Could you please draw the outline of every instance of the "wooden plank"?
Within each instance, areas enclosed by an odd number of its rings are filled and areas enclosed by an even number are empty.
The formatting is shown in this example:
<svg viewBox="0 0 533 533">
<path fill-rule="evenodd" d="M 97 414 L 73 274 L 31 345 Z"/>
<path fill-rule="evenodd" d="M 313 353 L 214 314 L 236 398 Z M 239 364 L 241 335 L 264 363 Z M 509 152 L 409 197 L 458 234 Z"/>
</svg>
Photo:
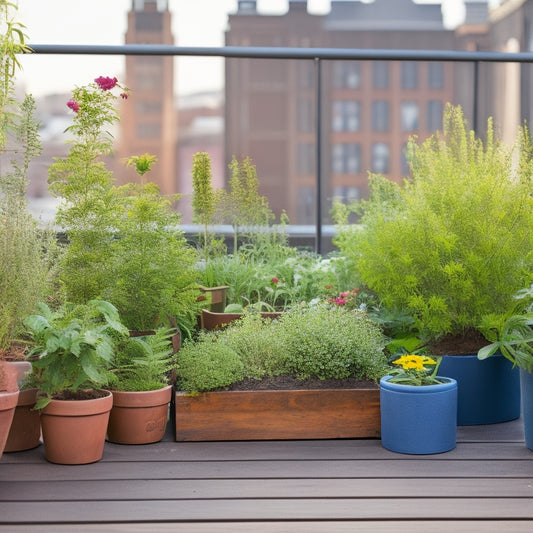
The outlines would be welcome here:
<svg viewBox="0 0 533 533">
<path fill-rule="evenodd" d="M 420 461 L 472 459 L 479 460 L 525 459 L 532 458 L 532 452 L 526 448 L 524 442 L 482 442 L 471 444 L 458 444 L 454 450 L 437 456 L 405 456 L 389 451 L 382 447 L 380 440 L 373 439 L 343 440 L 261 441 L 203 442 L 188 443 L 164 442 L 150 445 L 128 446 L 106 443 L 102 462 L 173 461 L 219 460 L 310 460 L 381 459 L 385 460 L 394 459 L 416 460 Z M 44 447 L 20 453 L 3 454 L 0 464 L 35 464 L 44 462 Z"/>
<path fill-rule="evenodd" d="M 108 480 L 103 484 L 101 480 L 37 481 L 10 481 L 1 492 L 0 501 L 94 501 L 117 498 L 118 493 L 123 500 L 194 499 L 285 498 L 395 498 L 400 494 L 405 498 L 468 498 L 472 497 L 533 498 L 533 479 L 437 479 L 334 479 L 292 479 L 204 480 L 190 479 L 185 483 L 181 480 L 134 480 Z"/>
<path fill-rule="evenodd" d="M 3 492 L 5 484 L 11 480 L 29 481 L 43 479 L 52 480 L 121 479 L 265 479 L 272 478 L 286 479 L 333 478 L 465 478 L 471 477 L 482 478 L 533 478 L 533 460 L 524 460 L 465 461 L 441 460 L 424 461 L 410 460 L 390 460 L 385 462 L 381 460 L 341 461 L 259 461 L 153 462 L 127 462 L 108 464 L 102 462 L 77 466 L 75 469 L 49 463 L 34 464 L 30 468 L 23 464 L 4 464 L 0 470 L 0 491 Z"/>
<path fill-rule="evenodd" d="M 187 533 L 248 533 L 252 530 L 256 533 L 300 533 L 304 531 L 311 533 L 349 533 L 353 532 L 406 533 L 447 533 L 451 532 L 472 533 L 530 533 L 533 527 L 533 523 L 529 521 L 510 521 L 496 520 L 462 521 L 455 521 L 344 521 L 326 521 L 315 522 L 305 521 L 283 522 L 278 521 L 260 522 L 224 522 L 220 523 L 212 522 L 183 522 L 178 525 L 176 523 L 148 522 L 140 524 L 128 524 L 106 523 L 92 525 L 88 524 L 83 524 L 83 533 L 99 532 L 114 533 L 174 533 L 178 531 L 187 531 Z M 13 533 L 72 533 L 72 525 L 40 525 L 32 527 L 27 525 L 21 526 L 12 525 L 5 527 L 0 526 L 0 532 Z"/>
<path fill-rule="evenodd" d="M 76 524 L 95 521 L 128 523 L 155 519 L 164 521 L 285 520 L 411 520 L 426 519 L 446 520 L 452 518 L 456 520 L 495 520 L 508 519 L 533 520 L 533 506 L 530 501 L 519 498 L 477 498 L 461 499 L 457 498 L 424 500 L 416 504 L 412 499 L 398 498 L 396 499 L 269 499 L 233 500 L 229 499 L 176 501 L 170 500 L 146 501 L 91 501 L 75 506 L 68 502 L 10 502 L 0 506 L 0 524 L 20 523 L 22 515 L 25 523 L 67 523 Z"/>
<path fill-rule="evenodd" d="M 212 441 L 302 439 L 366 438 L 380 436 L 379 389 L 332 389 L 328 390 L 230 391 L 207 393 L 193 396 L 178 392 L 175 396 L 175 424 L 177 441 Z"/>
</svg>

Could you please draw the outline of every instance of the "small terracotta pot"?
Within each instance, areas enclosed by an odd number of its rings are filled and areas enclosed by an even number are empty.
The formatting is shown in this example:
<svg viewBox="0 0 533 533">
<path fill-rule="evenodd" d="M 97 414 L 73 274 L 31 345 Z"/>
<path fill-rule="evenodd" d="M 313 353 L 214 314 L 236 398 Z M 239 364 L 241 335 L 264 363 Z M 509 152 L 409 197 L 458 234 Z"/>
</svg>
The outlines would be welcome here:
<svg viewBox="0 0 533 533">
<path fill-rule="evenodd" d="M 18 390 L 11 392 L 1 391 L 0 394 L 0 457 L 1 457 L 4 449 L 17 403 L 19 392 Z"/>
<path fill-rule="evenodd" d="M 52 463 L 65 464 L 85 464 L 98 461 L 102 458 L 109 415 L 113 402 L 112 392 L 106 391 L 106 396 L 101 398 L 86 400 L 52 400 L 41 412 L 41 422 L 46 459 Z"/>
<path fill-rule="evenodd" d="M 4 451 L 7 452 L 14 452 L 28 450 L 37 447 L 40 443 L 41 432 L 39 411 L 33 409 L 35 405 L 38 390 L 34 388 L 20 391 L 16 408 Z"/>
<path fill-rule="evenodd" d="M 159 390 L 136 392 L 113 391 L 113 407 L 110 414 L 107 436 L 108 441 L 120 444 L 146 444 L 158 442 L 162 439 L 165 433 L 168 417 L 168 405 L 171 399 L 172 387 L 170 385 Z"/>
</svg>

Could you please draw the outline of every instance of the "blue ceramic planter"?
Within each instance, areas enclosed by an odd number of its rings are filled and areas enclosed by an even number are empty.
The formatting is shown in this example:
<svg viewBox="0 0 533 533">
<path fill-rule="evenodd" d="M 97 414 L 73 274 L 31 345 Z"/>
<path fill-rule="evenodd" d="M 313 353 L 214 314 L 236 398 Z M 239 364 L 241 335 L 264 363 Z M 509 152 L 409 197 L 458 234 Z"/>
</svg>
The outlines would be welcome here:
<svg viewBox="0 0 533 533">
<path fill-rule="evenodd" d="M 391 376 L 384 376 L 380 381 L 381 437 L 382 445 L 391 451 L 408 454 L 433 454 L 445 452 L 455 448 L 456 444 L 457 394 L 457 382 L 452 379 L 443 378 L 443 384 L 424 386 L 413 386 L 390 383 Z"/>
<path fill-rule="evenodd" d="M 456 380 L 458 384 L 458 404 L 457 425 L 473 425 L 499 423 L 509 421 L 520 417 L 520 373 L 517 367 L 513 368 L 513 364 L 501 355 L 496 355 L 484 360 L 478 360 L 477 355 L 467 355 L 463 356 L 443 356 L 439 371 L 439 375 L 448 377 Z"/>
<path fill-rule="evenodd" d="M 526 447 L 533 451 L 533 373 L 528 373 L 525 369 L 520 369 L 521 390 L 522 398 L 522 413 L 524 425 L 525 441 Z"/>
</svg>

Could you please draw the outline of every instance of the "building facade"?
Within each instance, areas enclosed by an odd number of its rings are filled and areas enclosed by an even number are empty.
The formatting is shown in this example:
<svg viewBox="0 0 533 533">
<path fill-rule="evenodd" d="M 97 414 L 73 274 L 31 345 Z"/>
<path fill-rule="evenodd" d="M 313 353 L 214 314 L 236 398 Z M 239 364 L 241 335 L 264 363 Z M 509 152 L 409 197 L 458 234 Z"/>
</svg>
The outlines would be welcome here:
<svg viewBox="0 0 533 533">
<path fill-rule="evenodd" d="M 424 139 L 441 127 L 444 107 L 447 102 L 463 104 L 470 114 L 471 87 L 462 94 L 457 89 L 457 74 L 451 62 L 343 61 L 323 61 L 322 73 L 323 93 L 322 200 L 325 217 L 334 199 L 347 201 L 368 196 L 368 172 L 383 174 L 398 182 L 409 173 L 404 148 L 411 135 Z M 226 157 L 249 155 L 256 164 L 264 193 L 277 214 L 284 208 L 294 224 L 314 223 L 316 212 L 315 162 L 316 158 L 314 61 L 265 60 L 261 59 L 226 59 Z M 476 27 L 466 29 L 461 43 L 453 31 L 445 28 L 440 4 L 416 4 L 411 0 L 376 0 L 372 3 L 332 1 L 329 14 L 316 16 L 308 13 L 306 0 L 290 0 L 287 13 L 278 17 L 258 14 L 255 0 L 243 0 L 238 3 L 238 11 L 228 17 L 227 46 L 271 46 L 364 49 L 451 50 L 464 45 Z M 482 6 L 487 18 L 488 10 L 486 3 Z"/>
</svg>

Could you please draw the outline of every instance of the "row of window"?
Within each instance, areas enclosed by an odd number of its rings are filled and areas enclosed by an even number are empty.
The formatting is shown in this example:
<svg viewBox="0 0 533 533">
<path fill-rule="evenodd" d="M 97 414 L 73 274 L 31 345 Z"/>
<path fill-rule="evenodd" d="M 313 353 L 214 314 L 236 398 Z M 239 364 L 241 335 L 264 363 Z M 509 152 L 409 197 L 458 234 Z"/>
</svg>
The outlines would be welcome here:
<svg viewBox="0 0 533 533">
<path fill-rule="evenodd" d="M 362 149 L 361 144 L 355 143 L 343 143 L 341 144 L 333 144 L 331 148 L 331 172 L 334 174 L 358 174 L 367 169 L 363 165 Z M 390 170 L 390 148 L 388 144 L 384 142 L 377 142 L 372 144 L 370 156 L 370 164 L 368 168 L 371 172 L 382 174 L 388 174 Z M 310 143 L 302 143 L 298 144 L 297 161 L 298 174 L 315 174 L 316 152 L 316 148 L 314 144 Z M 402 154 L 402 174 L 407 176 L 409 169 L 404 154 Z"/>
</svg>

